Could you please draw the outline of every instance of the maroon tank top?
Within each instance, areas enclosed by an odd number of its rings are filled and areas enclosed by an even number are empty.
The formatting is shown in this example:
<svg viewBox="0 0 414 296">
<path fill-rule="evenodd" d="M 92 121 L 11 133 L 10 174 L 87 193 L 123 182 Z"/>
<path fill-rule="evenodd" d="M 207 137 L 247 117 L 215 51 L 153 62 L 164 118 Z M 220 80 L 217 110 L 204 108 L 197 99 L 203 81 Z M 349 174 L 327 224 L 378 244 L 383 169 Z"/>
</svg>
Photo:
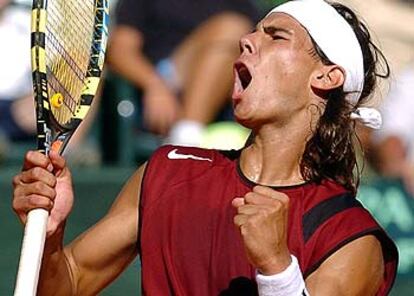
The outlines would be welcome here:
<svg viewBox="0 0 414 296">
<path fill-rule="evenodd" d="M 238 165 L 240 151 L 227 152 L 184 147 L 163 146 L 154 153 L 147 166 L 141 190 L 140 212 L 139 243 L 142 268 L 141 274 L 143 295 L 195 295 L 199 296 L 224 295 L 257 295 L 257 288 L 255 282 L 255 270 L 247 260 L 239 231 L 232 222 L 236 212 L 230 203 L 234 198 L 243 196 L 256 185 L 243 176 Z M 291 253 L 297 257 L 305 279 L 323 263 L 334 252 L 351 241 L 365 235 L 374 234 L 382 244 L 385 264 L 384 280 L 377 295 L 386 295 L 394 282 L 397 266 L 398 254 L 395 246 L 367 210 L 348 192 L 341 186 L 332 181 L 326 180 L 320 184 L 308 183 L 296 186 L 273 188 L 288 195 L 290 199 L 288 234 L 288 246 Z"/>
</svg>

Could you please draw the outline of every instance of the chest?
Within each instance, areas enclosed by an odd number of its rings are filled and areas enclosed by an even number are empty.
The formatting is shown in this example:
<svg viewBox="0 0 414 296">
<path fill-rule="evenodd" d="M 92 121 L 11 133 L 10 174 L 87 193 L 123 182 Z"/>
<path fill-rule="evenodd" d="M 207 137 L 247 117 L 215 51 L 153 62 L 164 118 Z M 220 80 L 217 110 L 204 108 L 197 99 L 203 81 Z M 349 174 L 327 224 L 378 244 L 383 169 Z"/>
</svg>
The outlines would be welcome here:
<svg viewBox="0 0 414 296">
<path fill-rule="evenodd" d="M 168 262 L 182 270 L 194 271 L 194 265 L 204 274 L 208 270 L 209 276 L 221 278 L 235 274 L 254 275 L 254 269 L 250 265 L 246 257 L 243 243 L 239 230 L 234 224 L 233 220 L 236 212 L 231 203 L 234 198 L 243 196 L 252 189 L 247 186 L 231 173 L 223 173 L 218 171 L 211 174 L 204 174 L 199 177 L 171 186 L 166 187 L 162 190 L 158 191 L 157 196 L 145 196 L 154 202 L 144 210 L 142 218 L 142 233 L 147 249 L 142 251 L 157 252 L 154 250 L 162 250 L 162 255 L 168 257 Z M 302 214 L 293 208 L 299 209 L 299 205 L 293 205 L 289 217 L 289 244 L 295 254 L 300 250 L 300 241 L 299 236 L 301 229 L 298 219 Z"/>
</svg>

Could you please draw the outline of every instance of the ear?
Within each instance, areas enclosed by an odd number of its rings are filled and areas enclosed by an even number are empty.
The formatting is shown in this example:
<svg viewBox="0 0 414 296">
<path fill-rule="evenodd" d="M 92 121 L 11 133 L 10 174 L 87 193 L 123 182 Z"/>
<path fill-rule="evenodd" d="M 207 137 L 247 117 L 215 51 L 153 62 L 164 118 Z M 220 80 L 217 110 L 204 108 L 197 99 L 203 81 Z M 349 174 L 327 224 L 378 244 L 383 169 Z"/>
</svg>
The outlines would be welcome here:
<svg viewBox="0 0 414 296">
<path fill-rule="evenodd" d="M 337 88 L 343 85 L 345 78 L 344 70 L 340 67 L 336 65 L 322 65 L 320 68 L 314 71 L 311 81 L 311 87 L 322 92 Z"/>
</svg>

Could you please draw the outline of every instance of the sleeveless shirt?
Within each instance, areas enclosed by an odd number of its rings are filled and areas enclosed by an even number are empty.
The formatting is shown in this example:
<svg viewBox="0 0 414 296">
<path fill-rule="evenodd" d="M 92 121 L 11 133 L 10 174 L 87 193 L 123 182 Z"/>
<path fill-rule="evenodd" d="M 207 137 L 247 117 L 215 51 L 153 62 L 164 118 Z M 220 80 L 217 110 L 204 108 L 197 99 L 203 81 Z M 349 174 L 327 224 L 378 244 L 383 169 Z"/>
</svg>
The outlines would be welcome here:
<svg viewBox="0 0 414 296">
<path fill-rule="evenodd" d="M 245 177 L 239 168 L 238 162 L 240 151 L 220 151 L 186 147 L 164 146 L 156 151 L 148 162 L 141 187 L 139 238 L 140 255 L 142 267 L 141 274 L 143 295 L 195 295 L 200 296 L 223 295 L 257 295 L 257 288 L 255 282 L 255 269 L 249 262 L 246 256 L 241 236 L 233 221 L 236 211 L 230 203 L 236 197 L 242 197 L 256 185 Z M 375 235 L 381 243 L 384 257 L 385 271 L 383 282 L 377 295 L 386 295 L 391 288 L 396 275 L 398 252 L 393 242 L 370 214 L 353 195 L 340 185 L 330 180 L 325 180 L 318 184 L 310 182 L 295 186 L 271 187 L 288 195 L 290 202 L 288 218 L 288 246 L 291 253 L 298 258 L 301 270 L 305 279 L 314 271 L 332 254 L 346 244 L 365 235 Z"/>
</svg>

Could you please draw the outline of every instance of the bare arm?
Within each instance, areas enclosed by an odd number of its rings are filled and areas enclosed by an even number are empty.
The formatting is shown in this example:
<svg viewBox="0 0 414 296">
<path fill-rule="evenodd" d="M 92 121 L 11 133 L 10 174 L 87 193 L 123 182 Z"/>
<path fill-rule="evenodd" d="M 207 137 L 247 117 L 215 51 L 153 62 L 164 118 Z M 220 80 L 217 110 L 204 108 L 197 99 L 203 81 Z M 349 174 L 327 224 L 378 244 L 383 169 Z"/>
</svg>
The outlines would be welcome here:
<svg viewBox="0 0 414 296">
<path fill-rule="evenodd" d="M 120 25 L 115 27 L 111 35 L 108 47 L 107 61 L 110 67 L 138 87 L 144 89 L 148 88 L 155 84 L 162 84 L 161 78 L 158 75 L 153 65 L 143 53 L 142 50 L 144 42 L 143 35 L 137 30 L 131 27 L 124 25 Z"/>
<path fill-rule="evenodd" d="M 242 198 L 234 198 L 233 203 L 237 210 L 234 222 L 240 229 L 246 250 L 247 256 L 252 265 L 256 267 L 261 274 L 268 275 L 278 274 L 286 270 L 291 261 L 287 243 L 287 228 L 289 200 L 288 196 L 267 187 L 257 186 Z M 306 286 L 311 295 L 324 296 L 336 295 L 363 296 L 375 295 L 380 285 L 384 275 L 384 264 L 381 244 L 375 236 L 369 235 L 357 239 L 343 246 L 323 262 L 321 266 L 306 279 Z"/>
<path fill-rule="evenodd" d="M 163 134 L 167 133 L 169 128 L 179 115 L 179 105 L 174 93 L 168 87 L 158 74 L 154 66 L 144 54 L 142 50 L 144 42 L 144 38 L 141 32 L 131 27 L 124 25 L 116 26 L 111 34 L 108 50 L 107 61 L 112 69 L 131 82 L 138 88 L 143 90 L 144 114 L 144 119 L 149 129 L 155 132 Z"/>
<path fill-rule="evenodd" d="M 16 176 L 13 181 L 14 187 L 14 195 L 13 206 L 21 221 L 25 223 L 27 210 L 40 207 L 51 211 L 48 223 L 48 231 L 38 288 L 38 295 L 95 295 L 117 277 L 133 259 L 137 254 L 138 220 L 138 212 L 140 188 L 145 165 L 143 166 L 132 176 L 118 196 L 108 213 L 95 225 L 67 246 L 63 248 L 63 236 L 66 220 L 72 208 L 73 194 L 70 173 L 65 164 L 63 158 L 54 153 L 49 158 L 37 152 L 30 152 L 26 157 L 23 172 Z M 51 172 L 53 164 L 53 175 Z"/>
<path fill-rule="evenodd" d="M 71 289 L 72 295 L 95 295 L 117 277 L 127 266 L 134 258 L 137 254 L 138 214 L 139 194 L 144 167 L 141 167 L 131 178 L 125 186 L 112 206 L 107 215 L 94 226 L 80 236 L 63 250 L 57 258 L 61 264 L 65 263 L 67 270 L 64 276 L 70 276 Z M 47 281 L 41 286 L 47 294 L 50 293 L 49 285 L 55 285 L 57 281 Z M 65 292 L 61 295 L 68 295 Z"/>
<path fill-rule="evenodd" d="M 358 239 L 344 246 L 332 255 L 313 273 L 306 279 L 306 285 L 310 295 L 349 295 L 355 296 L 359 295 L 364 296 L 375 295 L 379 288 L 384 275 L 384 265 L 381 246 L 379 241 L 373 236 L 369 235 Z"/>
</svg>

